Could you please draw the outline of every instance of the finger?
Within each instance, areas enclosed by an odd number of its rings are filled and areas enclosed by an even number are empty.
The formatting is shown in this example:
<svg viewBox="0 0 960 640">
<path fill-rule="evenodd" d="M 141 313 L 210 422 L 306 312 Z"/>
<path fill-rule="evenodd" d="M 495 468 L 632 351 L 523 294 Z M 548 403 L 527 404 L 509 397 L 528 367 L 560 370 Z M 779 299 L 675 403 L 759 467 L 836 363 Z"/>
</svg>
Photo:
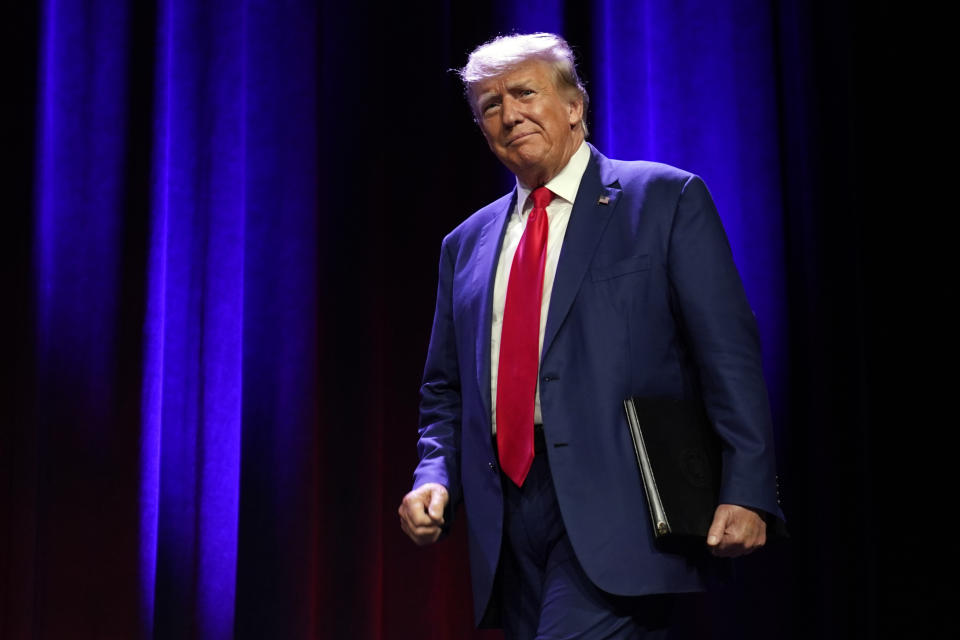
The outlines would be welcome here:
<svg viewBox="0 0 960 640">
<path fill-rule="evenodd" d="M 441 532 L 440 527 L 435 527 L 433 531 L 430 533 L 421 534 L 414 540 L 418 545 L 423 546 L 434 543 L 439 539 Z"/>
<path fill-rule="evenodd" d="M 747 552 L 747 548 L 742 538 L 731 533 L 730 527 L 728 523 L 728 527 L 721 538 L 720 543 L 711 549 L 714 555 L 718 557 L 729 557 L 727 558 L 737 557 Z"/>
<path fill-rule="evenodd" d="M 744 538 L 742 530 L 735 527 L 728 521 L 727 527 L 724 532 L 719 543 L 713 550 L 718 557 L 738 557 L 747 552 L 748 546 Z"/>
<path fill-rule="evenodd" d="M 401 521 L 401 527 L 405 534 L 415 543 L 421 546 L 435 542 L 439 537 L 441 532 L 441 528 L 435 525 L 422 527 L 411 527 L 408 523 Z"/>
<path fill-rule="evenodd" d="M 412 527 L 421 526 L 432 525 L 433 521 L 427 513 L 427 509 L 423 494 L 416 492 L 410 492 L 404 498 L 400 508 L 400 514 L 401 518 L 409 522 Z"/>
<path fill-rule="evenodd" d="M 766 538 L 766 524 L 760 516 L 755 511 L 734 505 L 720 505 L 717 510 L 717 515 L 724 514 L 725 522 L 723 530 L 719 537 L 719 544 L 712 546 L 713 555 L 720 557 L 737 557 L 748 554 L 765 544 Z"/>
<path fill-rule="evenodd" d="M 444 490 L 439 488 L 431 491 L 430 504 L 429 503 L 428 513 L 433 522 L 440 524 L 444 523 L 443 515 L 448 499 L 448 493 Z"/>
<path fill-rule="evenodd" d="M 748 553 L 766 543 L 766 524 L 762 518 L 756 513 L 752 511 L 746 511 L 738 514 L 737 522 L 732 526 L 728 523 L 726 534 L 732 541 L 741 543 L 744 549 L 744 553 Z"/>
<path fill-rule="evenodd" d="M 744 554 L 750 553 L 764 546 L 766 542 L 766 536 L 763 530 L 753 532 L 743 541 Z"/>
<path fill-rule="evenodd" d="M 723 538 L 727 523 L 728 515 L 726 509 L 718 508 L 715 513 L 713 521 L 708 531 L 707 538 L 707 545 L 713 547 L 718 546 Z"/>
</svg>

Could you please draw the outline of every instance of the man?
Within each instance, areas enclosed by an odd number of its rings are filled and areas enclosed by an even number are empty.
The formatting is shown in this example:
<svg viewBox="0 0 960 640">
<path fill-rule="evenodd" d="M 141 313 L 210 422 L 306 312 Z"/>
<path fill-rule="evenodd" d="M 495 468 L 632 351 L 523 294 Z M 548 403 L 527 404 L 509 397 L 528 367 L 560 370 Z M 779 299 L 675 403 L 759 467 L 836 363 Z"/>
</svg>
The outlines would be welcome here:
<svg viewBox="0 0 960 640">
<path fill-rule="evenodd" d="M 587 98 L 566 42 L 551 34 L 503 36 L 474 50 L 461 74 L 477 121 L 493 154 L 517 176 L 514 191 L 474 213 L 442 242 L 437 304 L 422 389 L 419 460 L 414 485 L 399 507 L 402 528 L 418 545 L 435 542 L 449 523 L 454 505 L 463 501 L 467 517 L 474 602 L 478 624 L 502 622 L 507 638 L 659 638 L 666 632 L 673 597 L 665 595 L 703 590 L 710 557 L 663 552 L 655 546 L 621 401 L 632 394 L 701 400 L 724 445 L 721 499 L 706 543 L 715 556 L 735 556 L 750 552 L 766 542 L 765 514 L 781 515 L 776 502 L 771 431 L 755 323 L 707 188 L 698 177 L 663 164 L 609 160 L 585 142 Z"/>
</svg>

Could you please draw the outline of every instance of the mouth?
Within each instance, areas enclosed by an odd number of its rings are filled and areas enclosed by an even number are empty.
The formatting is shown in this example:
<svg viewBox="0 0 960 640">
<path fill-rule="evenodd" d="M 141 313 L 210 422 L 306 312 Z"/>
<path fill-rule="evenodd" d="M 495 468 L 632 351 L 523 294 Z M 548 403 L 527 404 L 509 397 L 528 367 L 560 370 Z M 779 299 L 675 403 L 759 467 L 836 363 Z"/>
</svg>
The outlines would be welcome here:
<svg viewBox="0 0 960 640">
<path fill-rule="evenodd" d="M 512 138 L 507 141 L 505 146 L 509 147 L 521 140 L 529 136 L 534 134 L 536 132 L 525 132 L 527 133 L 522 133 Z"/>
</svg>

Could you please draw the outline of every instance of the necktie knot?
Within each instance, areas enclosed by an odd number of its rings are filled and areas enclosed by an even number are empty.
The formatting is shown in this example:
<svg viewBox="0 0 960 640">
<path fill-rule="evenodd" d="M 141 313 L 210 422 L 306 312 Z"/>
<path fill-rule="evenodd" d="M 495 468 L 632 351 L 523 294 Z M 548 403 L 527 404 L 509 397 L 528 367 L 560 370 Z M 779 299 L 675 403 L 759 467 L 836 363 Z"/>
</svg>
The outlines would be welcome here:
<svg viewBox="0 0 960 640">
<path fill-rule="evenodd" d="M 554 195 L 551 191 L 544 186 L 541 186 L 534 190 L 531 195 L 533 200 L 535 209 L 545 209 L 551 201 Z"/>
</svg>

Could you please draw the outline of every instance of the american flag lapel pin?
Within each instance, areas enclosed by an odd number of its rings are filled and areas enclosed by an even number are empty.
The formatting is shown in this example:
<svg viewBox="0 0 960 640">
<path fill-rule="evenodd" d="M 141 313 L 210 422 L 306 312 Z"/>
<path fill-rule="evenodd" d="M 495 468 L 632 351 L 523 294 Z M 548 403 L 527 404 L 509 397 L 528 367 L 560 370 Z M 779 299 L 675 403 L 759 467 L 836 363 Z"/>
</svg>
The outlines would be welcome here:
<svg viewBox="0 0 960 640">
<path fill-rule="evenodd" d="M 606 195 L 602 195 L 597 199 L 597 204 L 608 205 L 610 201 L 610 197 Z"/>
</svg>

